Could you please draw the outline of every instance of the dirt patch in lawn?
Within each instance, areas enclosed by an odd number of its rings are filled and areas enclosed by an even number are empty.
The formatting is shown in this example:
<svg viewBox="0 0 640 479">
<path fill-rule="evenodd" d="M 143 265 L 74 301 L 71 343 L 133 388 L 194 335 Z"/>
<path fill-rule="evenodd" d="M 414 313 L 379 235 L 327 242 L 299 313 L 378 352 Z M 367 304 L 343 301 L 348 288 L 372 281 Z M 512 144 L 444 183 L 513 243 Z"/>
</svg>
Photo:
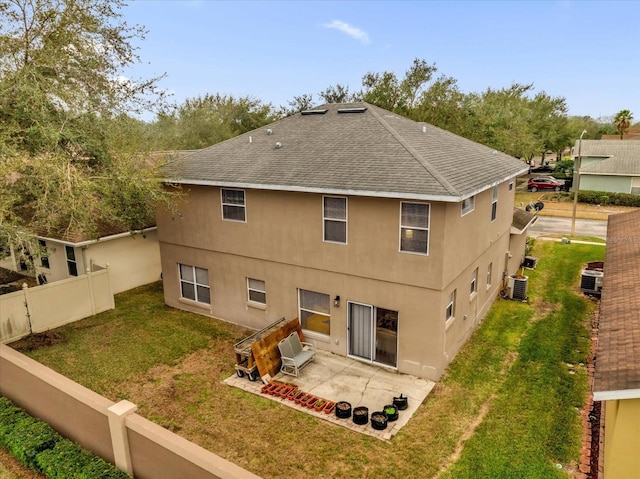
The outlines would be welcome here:
<svg viewBox="0 0 640 479">
<path fill-rule="evenodd" d="M 44 331 L 46 332 L 32 334 L 22 339 L 11 344 L 11 347 L 19 351 L 33 351 L 43 347 L 51 346 L 65 341 L 65 337 L 57 331 Z"/>
<path fill-rule="evenodd" d="M 0 447 L 0 478 L 31 479 L 46 479 L 46 476 L 38 473 L 26 467 L 2 447 Z"/>
</svg>

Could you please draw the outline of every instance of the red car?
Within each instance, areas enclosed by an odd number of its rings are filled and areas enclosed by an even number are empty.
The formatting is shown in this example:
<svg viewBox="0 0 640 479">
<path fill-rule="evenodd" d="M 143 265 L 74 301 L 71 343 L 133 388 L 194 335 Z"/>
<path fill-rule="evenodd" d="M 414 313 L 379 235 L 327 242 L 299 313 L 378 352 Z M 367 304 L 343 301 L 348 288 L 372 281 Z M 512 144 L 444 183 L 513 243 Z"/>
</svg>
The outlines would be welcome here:
<svg viewBox="0 0 640 479">
<path fill-rule="evenodd" d="M 565 184 L 564 180 L 559 180 L 552 177 L 533 177 L 528 180 L 528 190 L 534 192 L 545 189 L 550 190 L 559 191 L 563 189 Z"/>
</svg>

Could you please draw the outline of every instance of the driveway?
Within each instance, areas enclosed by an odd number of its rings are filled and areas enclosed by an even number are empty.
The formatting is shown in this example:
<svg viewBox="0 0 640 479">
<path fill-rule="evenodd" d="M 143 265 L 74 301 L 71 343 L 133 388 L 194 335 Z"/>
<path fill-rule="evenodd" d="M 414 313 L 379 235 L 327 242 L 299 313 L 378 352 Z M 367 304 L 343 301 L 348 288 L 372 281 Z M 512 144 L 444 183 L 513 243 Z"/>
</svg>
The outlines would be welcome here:
<svg viewBox="0 0 640 479">
<path fill-rule="evenodd" d="M 528 232 L 529 236 L 536 237 L 554 234 L 559 234 L 569 236 L 571 232 L 571 227 L 572 219 L 570 218 L 543 216 L 538 216 L 536 223 L 529 228 Z M 607 227 L 607 221 L 596 220 L 576 219 L 575 228 L 575 234 L 578 236 L 588 236 L 606 239 Z"/>
</svg>

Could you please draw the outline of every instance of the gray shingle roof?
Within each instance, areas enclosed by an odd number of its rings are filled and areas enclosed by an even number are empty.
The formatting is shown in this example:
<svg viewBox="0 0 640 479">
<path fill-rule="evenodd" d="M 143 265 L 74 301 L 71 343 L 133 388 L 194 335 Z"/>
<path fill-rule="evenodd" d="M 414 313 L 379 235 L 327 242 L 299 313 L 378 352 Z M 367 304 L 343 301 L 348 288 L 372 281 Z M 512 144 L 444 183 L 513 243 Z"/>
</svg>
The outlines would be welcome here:
<svg viewBox="0 0 640 479">
<path fill-rule="evenodd" d="M 636 140 L 628 140 L 624 141 L 616 140 L 583 140 L 580 150 L 581 157 L 603 157 L 604 159 L 580 169 L 580 174 L 628 175 L 631 176 L 640 176 L 640 141 Z M 578 155 L 579 145 L 577 141 L 573 149 L 574 157 Z"/>
<path fill-rule="evenodd" d="M 180 183 L 342 194 L 457 201 L 528 171 L 524 163 L 512 157 L 428 124 L 416 122 L 366 103 L 326 104 L 313 110 L 328 110 L 323 114 L 297 114 L 168 163 L 165 168 L 168 181 Z M 365 108 L 364 113 L 339 113 L 339 109 Z"/>
<path fill-rule="evenodd" d="M 594 399 L 598 400 L 630 398 L 640 398 L 640 273 L 640 211 L 609 216 L 607 235 L 607 246 L 604 269 L 604 281 L 601 301 L 597 351 L 594 380 Z"/>
</svg>

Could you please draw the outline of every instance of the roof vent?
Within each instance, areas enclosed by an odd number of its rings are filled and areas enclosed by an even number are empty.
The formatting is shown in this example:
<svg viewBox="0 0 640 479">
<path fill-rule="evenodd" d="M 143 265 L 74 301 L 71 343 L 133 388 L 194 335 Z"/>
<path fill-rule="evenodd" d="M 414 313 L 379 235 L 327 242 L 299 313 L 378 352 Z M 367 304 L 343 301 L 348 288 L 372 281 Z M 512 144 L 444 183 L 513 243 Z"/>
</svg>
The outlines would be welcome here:
<svg viewBox="0 0 640 479">
<path fill-rule="evenodd" d="M 423 125 L 422 130 L 423 133 L 426 133 L 427 132 L 427 128 L 426 125 Z"/>
<path fill-rule="evenodd" d="M 267 135 L 271 135 L 273 133 L 272 128 L 271 130 L 270 128 L 266 130 Z"/>
<path fill-rule="evenodd" d="M 280 142 L 276 142 L 275 144 L 275 148 L 278 149 L 280 149 L 282 145 L 282 143 Z"/>
<path fill-rule="evenodd" d="M 325 109 L 318 109 L 316 110 L 304 110 L 300 112 L 302 116 L 303 115 L 320 115 L 324 114 L 329 110 Z"/>
<path fill-rule="evenodd" d="M 359 107 L 355 108 L 348 108 L 338 109 L 338 114 L 347 113 L 363 113 L 368 109 L 365 107 Z"/>
</svg>

